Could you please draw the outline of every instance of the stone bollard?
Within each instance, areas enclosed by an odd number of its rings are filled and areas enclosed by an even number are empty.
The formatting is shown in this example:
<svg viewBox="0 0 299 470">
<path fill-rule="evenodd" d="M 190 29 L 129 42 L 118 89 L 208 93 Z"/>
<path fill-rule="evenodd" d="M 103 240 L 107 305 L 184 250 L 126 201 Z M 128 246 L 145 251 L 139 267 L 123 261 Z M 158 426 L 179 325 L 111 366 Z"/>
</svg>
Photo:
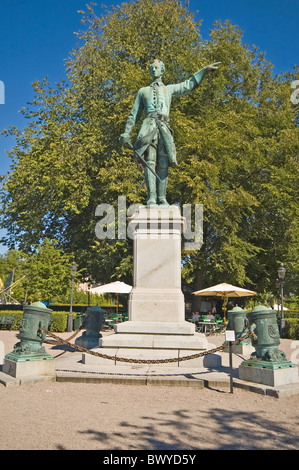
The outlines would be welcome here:
<svg viewBox="0 0 299 470">
<path fill-rule="evenodd" d="M 105 310 L 98 306 L 88 307 L 84 321 L 87 330 L 83 332 L 82 336 L 78 337 L 75 342 L 76 345 L 83 347 L 87 349 L 91 349 L 99 346 L 99 340 L 102 336 L 100 332 L 105 319 L 104 314 L 105 316 Z"/>
<path fill-rule="evenodd" d="M 48 309 L 42 302 L 36 302 L 32 304 L 24 306 L 24 311 L 20 326 L 20 331 L 18 335 L 20 342 L 16 343 L 12 352 L 7 354 L 4 359 L 3 372 L 16 377 L 41 375 L 55 375 L 55 362 L 53 356 L 47 353 L 42 344 L 47 334 L 39 329 L 48 330 L 52 310 Z"/>
<path fill-rule="evenodd" d="M 247 314 L 249 322 L 250 331 L 254 333 L 252 341 L 255 350 L 251 355 L 249 359 L 242 362 L 239 368 L 239 378 L 241 379 L 273 386 L 278 385 L 284 385 L 290 383 L 298 383 L 298 368 L 291 361 L 287 360 L 285 353 L 278 349 L 280 342 L 280 338 L 276 315 L 276 311 L 261 305 L 255 307 L 252 311 Z"/>
<path fill-rule="evenodd" d="M 232 309 L 233 310 L 228 311 L 228 319 L 227 330 L 235 330 L 235 338 L 238 339 L 246 335 L 249 331 L 249 323 L 246 315 L 247 311 L 237 306 Z M 251 338 L 250 337 L 240 341 L 237 345 L 232 345 L 232 352 L 237 354 L 241 354 L 248 355 L 255 350 L 254 349 L 251 342 Z"/>
</svg>

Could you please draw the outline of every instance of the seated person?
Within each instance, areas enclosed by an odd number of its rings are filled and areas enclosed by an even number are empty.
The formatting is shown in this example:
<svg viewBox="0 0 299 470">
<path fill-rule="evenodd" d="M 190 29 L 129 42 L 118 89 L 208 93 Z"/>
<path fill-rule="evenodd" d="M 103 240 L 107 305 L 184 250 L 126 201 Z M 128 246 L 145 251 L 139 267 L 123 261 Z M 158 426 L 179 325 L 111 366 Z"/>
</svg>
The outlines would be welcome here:
<svg viewBox="0 0 299 470">
<path fill-rule="evenodd" d="M 193 317 L 192 317 L 195 322 L 198 322 L 199 320 L 199 313 L 197 310 L 193 315 Z"/>
<path fill-rule="evenodd" d="M 214 315 L 210 312 L 212 311 L 209 311 L 207 317 L 206 315 L 206 320 L 212 321 L 213 319 L 214 321 Z"/>
</svg>

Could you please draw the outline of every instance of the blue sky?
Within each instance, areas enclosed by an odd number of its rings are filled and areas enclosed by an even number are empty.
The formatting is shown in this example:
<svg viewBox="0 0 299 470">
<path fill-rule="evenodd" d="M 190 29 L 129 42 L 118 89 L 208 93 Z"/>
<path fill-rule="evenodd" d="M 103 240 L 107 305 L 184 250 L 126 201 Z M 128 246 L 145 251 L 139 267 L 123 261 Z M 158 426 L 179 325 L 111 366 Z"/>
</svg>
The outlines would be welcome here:
<svg viewBox="0 0 299 470">
<path fill-rule="evenodd" d="M 0 105 L 0 130 L 13 125 L 21 129 L 27 123 L 18 111 L 33 99 L 32 82 L 37 79 L 42 80 L 46 75 L 52 85 L 65 77 L 64 61 L 77 43 L 77 38 L 73 33 L 81 29 L 81 17 L 77 10 L 86 10 L 86 0 L 0 0 L 0 80 L 5 84 L 5 103 Z M 189 0 L 189 10 L 194 11 L 198 10 L 197 18 L 203 19 L 201 32 L 203 39 L 207 39 L 215 21 L 229 19 L 244 31 L 244 43 L 253 44 L 266 53 L 266 58 L 274 64 L 276 73 L 285 72 L 292 69 L 294 65 L 299 63 L 298 40 L 299 10 L 299 0 Z M 10 150 L 14 143 L 13 139 L 0 136 L 0 173 L 4 174 L 9 170 L 10 160 L 4 150 Z M 115 5 L 121 2 L 104 0 L 105 5 Z M 0 254 L 6 249 L 0 245 Z M 101 1 L 95 11 L 99 12 Z"/>
</svg>

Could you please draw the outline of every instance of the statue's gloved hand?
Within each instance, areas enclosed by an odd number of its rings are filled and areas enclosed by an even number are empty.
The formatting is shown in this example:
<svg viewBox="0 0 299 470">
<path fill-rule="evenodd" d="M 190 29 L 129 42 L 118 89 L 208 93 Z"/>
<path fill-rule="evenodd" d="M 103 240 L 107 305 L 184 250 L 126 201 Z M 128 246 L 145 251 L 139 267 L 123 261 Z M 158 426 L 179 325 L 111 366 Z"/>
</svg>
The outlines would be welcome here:
<svg viewBox="0 0 299 470">
<path fill-rule="evenodd" d="M 124 133 L 120 135 L 119 141 L 121 145 L 126 145 L 129 141 L 130 143 L 130 135 L 126 133 Z"/>
</svg>

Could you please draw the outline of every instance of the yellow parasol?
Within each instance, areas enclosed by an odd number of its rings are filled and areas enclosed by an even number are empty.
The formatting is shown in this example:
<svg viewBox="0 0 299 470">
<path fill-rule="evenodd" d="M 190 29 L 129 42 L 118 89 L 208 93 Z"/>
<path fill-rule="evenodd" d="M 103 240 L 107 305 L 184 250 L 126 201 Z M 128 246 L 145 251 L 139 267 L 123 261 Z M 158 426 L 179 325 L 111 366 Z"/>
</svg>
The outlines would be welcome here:
<svg viewBox="0 0 299 470">
<path fill-rule="evenodd" d="M 256 292 L 239 287 L 229 284 L 225 283 L 221 283 L 214 286 L 193 292 L 194 295 L 207 296 L 211 296 L 222 297 L 223 301 L 224 319 L 225 324 L 226 322 L 226 308 L 228 297 L 238 297 L 251 296 L 256 295 Z"/>
</svg>

